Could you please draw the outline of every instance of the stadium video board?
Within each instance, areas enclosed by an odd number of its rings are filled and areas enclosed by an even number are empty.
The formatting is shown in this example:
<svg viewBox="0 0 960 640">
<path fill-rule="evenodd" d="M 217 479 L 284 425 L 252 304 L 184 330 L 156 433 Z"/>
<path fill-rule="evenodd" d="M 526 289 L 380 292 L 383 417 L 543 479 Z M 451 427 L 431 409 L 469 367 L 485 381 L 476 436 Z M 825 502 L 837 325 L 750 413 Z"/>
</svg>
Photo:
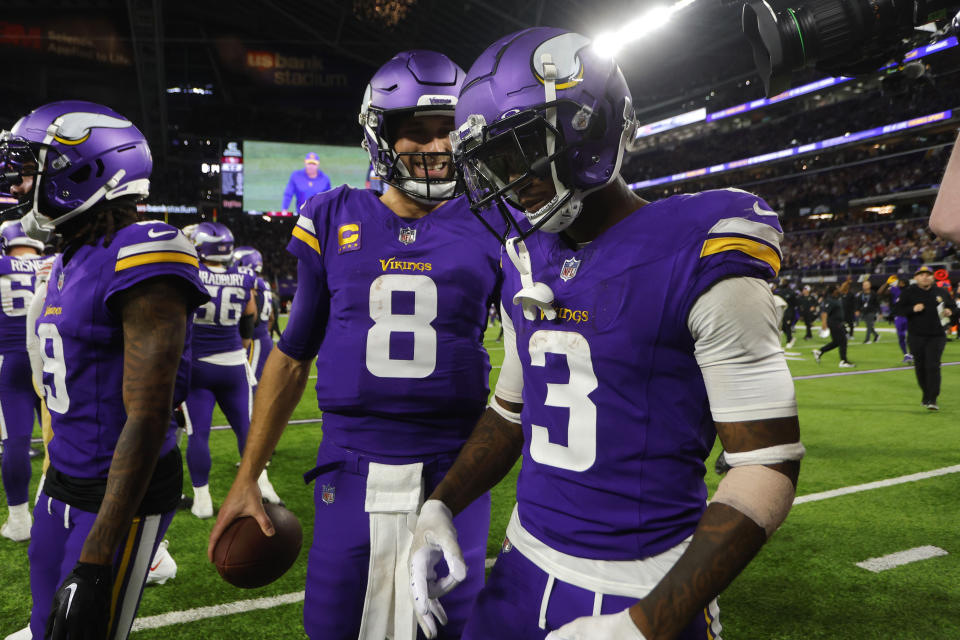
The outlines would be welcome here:
<svg viewBox="0 0 960 640">
<path fill-rule="evenodd" d="M 289 184 L 294 191 L 314 188 L 320 180 L 306 175 L 308 160 L 312 161 L 314 153 L 318 169 L 328 177 L 332 188 L 345 184 L 359 188 L 365 188 L 369 166 L 368 153 L 360 147 L 359 143 L 355 146 L 340 146 L 245 140 L 243 144 L 243 209 L 250 213 L 280 214 L 285 210 L 295 213 L 298 204 L 295 197 L 284 205 L 284 194 Z"/>
</svg>

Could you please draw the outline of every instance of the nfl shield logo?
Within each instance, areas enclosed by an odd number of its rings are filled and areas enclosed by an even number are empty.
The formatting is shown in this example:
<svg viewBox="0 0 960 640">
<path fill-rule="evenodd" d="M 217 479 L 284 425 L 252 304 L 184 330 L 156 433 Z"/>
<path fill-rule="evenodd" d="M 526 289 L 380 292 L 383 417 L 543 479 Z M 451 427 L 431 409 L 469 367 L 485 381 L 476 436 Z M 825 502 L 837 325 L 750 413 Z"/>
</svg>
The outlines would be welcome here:
<svg viewBox="0 0 960 640">
<path fill-rule="evenodd" d="M 576 274 L 581 261 L 576 258 L 570 258 L 564 262 L 561 269 L 560 276 L 563 281 L 567 281 L 574 277 Z"/>
<path fill-rule="evenodd" d="M 399 238 L 398 238 L 400 242 L 406 245 L 412 244 L 416 239 L 416 228 L 406 227 L 400 229 Z"/>
<path fill-rule="evenodd" d="M 502 553 L 508 553 L 514 548 L 509 538 L 505 537 L 502 546 Z"/>
<path fill-rule="evenodd" d="M 323 484 L 321 490 L 321 499 L 323 503 L 328 505 L 332 504 L 335 500 L 335 488 L 333 485 Z"/>
<path fill-rule="evenodd" d="M 61 272 L 58 277 L 57 285 L 58 291 L 63 289 L 62 288 L 64 283 L 64 274 L 65 273 Z"/>
</svg>

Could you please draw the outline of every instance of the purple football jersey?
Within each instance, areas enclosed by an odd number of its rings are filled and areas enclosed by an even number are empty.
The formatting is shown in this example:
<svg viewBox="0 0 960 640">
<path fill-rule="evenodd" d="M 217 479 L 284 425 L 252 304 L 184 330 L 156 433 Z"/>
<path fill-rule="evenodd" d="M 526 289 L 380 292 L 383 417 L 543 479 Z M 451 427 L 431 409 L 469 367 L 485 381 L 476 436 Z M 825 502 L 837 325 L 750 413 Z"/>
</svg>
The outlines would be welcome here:
<svg viewBox="0 0 960 640">
<path fill-rule="evenodd" d="M 193 346 L 193 357 L 198 358 L 243 349 L 242 340 L 239 333 L 238 325 L 244 310 L 249 302 L 256 278 L 255 272 L 246 267 L 236 265 L 223 269 L 212 269 L 201 262 L 199 273 L 209 295 L 209 301 L 199 307 L 194 318 Z"/>
<path fill-rule="evenodd" d="M 535 278 L 553 289 L 558 317 L 551 322 L 540 313 L 530 322 L 511 301 L 521 286 L 517 270 L 505 259 L 503 301 L 515 328 L 523 375 L 523 464 L 517 486 L 520 520 L 526 529 L 553 548 L 575 556 L 608 560 L 634 559 L 651 556 L 672 547 L 692 533 L 704 509 L 707 496 L 704 461 L 712 448 L 716 434 L 701 373 L 694 357 L 694 341 L 687 327 L 687 314 L 699 295 L 720 279 L 736 275 L 772 279 L 779 269 L 781 230 L 776 216 L 763 201 L 742 191 L 726 190 L 674 197 L 646 205 L 580 249 L 574 251 L 556 234 L 536 233 L 526 241 Z"/>
<path fill-rule="evenodd" d="M 175 228 L 156 220 L 130 225 L 118 231 L 108 247 L 87 245 L 79 248 L 65 265 L 58 256 L 51 272 L 43 311 L 37 321 L 37 332 L 42 343 L 43 383 L 54 435 L 48 449 L 51 462 L 58 471 L 81 479 L 107 476 L 115 445 L 126 419 L 122 396 L 123 360 L 123 339 L 121 321 L 109 304 L 113 296 L 147 279 L 158 276 L 175 276 L 183 279 L 195 293 L 193 301 L 207 300 L 207 293 L 199 278 L 197 255 L 191 243 Z M 188 322 L 186 343 L 178 371 L 173 407 L 186 397 L 190 357 L 190 326 Z M 164 455 L 175 446 L 175 422 L 171 420 L 171 426 L 160 453 Z"/>
<path fill-rule="evenodd" d="M 265 337 L 269 337 L 269 321 L 272 308 L 274 295 L 270 286 L 262 277 L 257 276 L 254 288 L 254 292 L 257 297 L 257 306 L 259 310 L 259 316 L 254 331 L 254 339 L 260 339 Z"/>
<path fill-rule="evenodd" d="M 288 248 L 326 290 L 330 311 L 304 321 L 295 316 L 310 304 L 295 302 L 280 348 L 290 356 L 301 360 L 311 357 L 310 348 L 290 346 L 316 344 L 309 336 L 323 336 L 319 347 L 317 393 L 319 406 L 324 412 L 324 435 L 342 447 L 375 453 L 412 456 L 458 449 L 471 430 L 488 399 L 489 358 L 482 346 L 487 307 L 498 291 L 500 244 L 469 211 L 465 197 L 446 202 L 421 219 L 399 218 L 370 191 L 342 187 L 313 197 L 302 209 Z M 301 282 L 297 295 L 310 296 Z"/>
<path fill-rule="evenodd" d="M 0 353 L 9 352 L 26 352 L 26 319 L 27 309 L 33 296 L 36 272 L 45 262 L 40 256 L 21 257 L 0 256 Z"/>
<path fill-rule="evenodd" d="M 902 288 L 897 284 L 895 284 L 891 286 L 890 285 L 889 290 L 891 298 L 891 304 L 896 304 L 898 301 L 902 293 Z"/>
</svg>

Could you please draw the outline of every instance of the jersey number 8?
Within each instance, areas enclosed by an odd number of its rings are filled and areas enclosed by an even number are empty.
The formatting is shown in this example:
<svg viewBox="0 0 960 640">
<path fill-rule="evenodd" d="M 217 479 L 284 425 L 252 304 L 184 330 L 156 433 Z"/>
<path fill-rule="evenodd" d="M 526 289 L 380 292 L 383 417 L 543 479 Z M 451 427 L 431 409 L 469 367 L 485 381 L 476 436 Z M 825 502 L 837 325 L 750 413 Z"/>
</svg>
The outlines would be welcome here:
<svg viewBox="0 0 960 640">
<path fill-rule="evenodd" d="M 367 333 L 366 356 L 366 368 L 375 376 L 382 378 L 424 378 L 432 374 L 436 367 L 437 351 L 437 334 L 431 323 L 437 317 L 438 303 L 436 283 L 426 275 L 386 274 L 378 277 L 371 283 L 369 299 L 370 316 L 374 323 Z M 409 359 L 391 358 L 390 348 L 392 333 L 404 333 L 413 335 L 413 357 Z M 397 314 L 393 312 L 393 292 L 413 293 L 414 299 L 414 314 Z"/>
</svg>

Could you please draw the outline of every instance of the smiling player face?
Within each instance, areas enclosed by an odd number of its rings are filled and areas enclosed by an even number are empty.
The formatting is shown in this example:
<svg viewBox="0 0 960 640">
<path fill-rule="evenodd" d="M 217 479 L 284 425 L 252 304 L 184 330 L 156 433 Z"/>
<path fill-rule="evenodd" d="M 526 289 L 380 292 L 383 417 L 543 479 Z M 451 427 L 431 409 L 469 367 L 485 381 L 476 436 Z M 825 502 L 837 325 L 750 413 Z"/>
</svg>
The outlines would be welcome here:
<svg viewBox="0 0 960 640">
<path fill-rule="evenodd" d="M 398 121 L 394 149 L 413 178 L 424 178 L 428 177 L 432 180 L 452 180 L 454 175 L 449 134 L 454 127 L 454 117 L 441 115 L 421 116 L 409 115 Z"/>
</svg>

